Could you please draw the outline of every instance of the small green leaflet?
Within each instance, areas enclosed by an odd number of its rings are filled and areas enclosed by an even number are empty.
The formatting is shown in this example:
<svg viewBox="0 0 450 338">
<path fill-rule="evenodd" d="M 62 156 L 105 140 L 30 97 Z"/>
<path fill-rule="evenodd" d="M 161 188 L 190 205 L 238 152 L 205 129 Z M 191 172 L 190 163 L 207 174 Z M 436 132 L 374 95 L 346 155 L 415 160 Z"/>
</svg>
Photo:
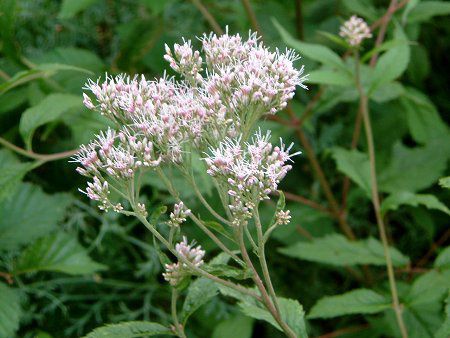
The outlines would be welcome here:
<svg viewBox="0 0 450 338">
<path fill-rule="evenodd" d="M 182 309 L 181 316 L 181 321 L 185 324 L 190 315 L 191 315 L 200 307 L 205 304 L 218 294 L 218 287 L 212 280 L 202 277 L 192 282 L 188 289 L 184 304 Z"/>
<path fill-rule="evenodd" d="M 339 234 L 334 234 L 316 239 L 311 242 L 299 242 L 291 246 L 279 249 L 280 252 L 288 256 L 309 261 L 339 266 L 350 266 L 364 264 L 378 265 L 382 266 L 385 265 L 385 258 L 382 244 L 377 239 L 371 238 L 365 240 L 351 241 Z M 409 262 L 409 258 L 405 256 L 395 248 L 390 248 L 392 258 L 394 266 L 406 266 Z"/>
<path fill-rule="evenodd" d="M 344 315 L 355 314 L 371 314 L 380 312 L 385 310 L 391 308 L 391 301 L 383 296 L 370 289 L 356 289 L 341 295 L 333 296 L 323 297 L 314 305 L 307 317 L 311 319 L 320 318 L 330 318 Z"/>
</svg>

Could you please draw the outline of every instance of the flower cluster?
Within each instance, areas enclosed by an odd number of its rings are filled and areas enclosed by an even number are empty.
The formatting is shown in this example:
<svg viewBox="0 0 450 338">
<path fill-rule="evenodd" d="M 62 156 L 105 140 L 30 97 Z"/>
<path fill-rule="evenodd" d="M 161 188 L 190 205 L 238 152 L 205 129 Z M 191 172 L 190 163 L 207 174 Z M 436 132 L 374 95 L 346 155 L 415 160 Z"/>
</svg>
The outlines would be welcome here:
<svg viewBox="0 0 450 338">
<path fill-rule="evenodd" d="M 186 221 L 186 217 L 188 217 L 191 212 L 191 210 L 186 208 L 183 202 L 181 200 L 180 202 L 174 205 L 174 209 L 173 210 L 170 214 L 168 224 L 171 227 L 178 227 L 183 223 Z"/>
<path fill-rule="evenodd" d="M 188 244 L 187 238 L 183 235 L 183 242 L 177 243 L 175 249 L 178 254 L 183 257 L 193 265 L 199 267 L 204 263 L 203 258 L 205 254 L 205 251 L 201 249 L 201 246 L 194 247 L 195 243 Z M 178 285 L 179 282 L 185 277 L 191 274 L 191 269 L 188 264 L 179 261 L 171 264 L 166 264 L 165 267 L 166 272 L 163 275 L 164 279 L 174 286 Z"/>
<path fill-rule="evenodd" d="M 220 173 L 220 165 L 214 176 L 226 175 L 234 214 L 246 214 L 252 206 L 249 193 L 258 199 L 266 198 L 291 167 L 284 164 L 290 157 L 284 146 L 273 148 L 266 136 L 259 136 L 250 143 L 244 143 L 258 119 L 265 114 L 273 114 L 284 108 L 293 96 L 297 85 L 306 88 L 304 84 L 303 67 L 299 70 L 294 67 L 294 63 L 299 57 L 291 50 L 273 52 L 263 45 L 255 33 L 249 33 L 247 40 L 238 35 L 229 35 L 228 31 L 220 36 L 213 34 L 205 35 L 200 39 L 202 50 L 194 50 L 191 41 L 184 40 L 170 49 L 167 45 L 165 58 L 172 69 L 181 75 L 181 80 L 165 76 L 161 79 L 150 81 L 143 76 L 130 77 L 122 75 L 114 77 L 108 75 L 103 83 L 90 80 L 84 89 L 91 91 L 90 95 L 84 94 L 84 103 L 88 109 L 97 110 L 112 121 L 119 129 L 99 134 L 93 142 L 83 146 L 74 158 L 80 165 L 77 171 L 81 174 L 95 179 L 87 191 L 88 196 L 101 202 L 104 209 L 111 208 L 106 191 L 99 190 L 95 181 L 106 182 L 109 176 L 116 182 L 134 182 L 136 172 L 148 168 L 153 168 L 165 163 L 180 166 L 188 165 L 191 152 L 203 153 L 209 148 L 216 149 L 211 156 L 219 158 L 230 155 L 226 152 L 240 151 L 231 169 L 234 173 Z M 186 218 L 189 210 L 183 210 L 183 205 L 177 205 L 170 217 L 170 226 L 179 226 Z M 214 166 L 209 165 L 210 174 L 214 173 Z M 242 163 L 238 159 L 241 155 Z"/>
<path fill-rule="evenodd" d="M 290 214 L 290 210 L 280 210 L 276 212 L 275 217 L 275 223 L 278 225 L 286 225 L 290 223 L 291 216 Z"/>
<path fill-rule="evenodd" d="M 257 201 L 269 198 L 269 194 L 277 190 L 279 182 L 283 179 L 292 166 L 286 163 L 292 160 L 290 159 L 299 153 L 289 154 L 292 145 L 286 148 L 282 142 L 280 146 L 274 146 L 269 142 L 270 136 L 270 131 L 263 135 L 260 130 L 255 135 L 250 142 L 246 142 L 242 143 L 240 138 L 235 140 L 227 139 L 221 143 L 217 149 L 211 149 L 205 160 L 208 168 L 207 173 L 217 179 L 221 185 L 227 189 L 230 202 L 229 207 L 233 214 L 235 225 L 239 225 L 252 215 L 251 211 L 256 205 Z"/>
<path fill-rule="evenodd" d="M 367 24 L 363 19 L 353 15 L 350 19 L 345 22 L 340 28 L 340 36 L 346 39 L 347 42 L 352 46 L 359 46 L 364 39 L 373 37 Z"/>
</svg>

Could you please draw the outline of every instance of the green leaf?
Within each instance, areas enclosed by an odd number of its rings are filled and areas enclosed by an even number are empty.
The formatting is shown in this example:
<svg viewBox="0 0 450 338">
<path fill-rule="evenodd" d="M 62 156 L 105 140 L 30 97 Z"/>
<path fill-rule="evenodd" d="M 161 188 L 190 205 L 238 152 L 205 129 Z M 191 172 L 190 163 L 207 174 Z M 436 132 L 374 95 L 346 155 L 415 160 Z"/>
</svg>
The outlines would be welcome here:
<svg viewBox="0 0 450 338">
<path fill-rule="evenodd" d="M 298 51 L 304 56 L 313 60 L 321 63 L 330 67 L 334 67 L 339 69 L 344 72 L 349 73 L 349 71 L 341 59 L 337 54 L 327 47 L 321 45 L 308 43 L 296 39 L 288 32 L 273 18 L 273 23 L 275 26 L 284 42 L 290 47 Z"/>
<path fill-rule="evenodd" d="M 352 13 L 354 13 L 362 16 L 371 21 L 374 21 L 379 18 L 379 14 L 376 9 L 373 5 L 372 1 L 368 0 L 344 0 L 343 3 L 347 10 L 348 10 Z"/>
<path fill-rule="evenodd" d="M 66 209 L 72 202 L 71 196 L 64 194 L 47 195 L 37 186 L 27 183 L 23 183 L 15 194 L 9 199 L 0 204 L 0 250 L 9 250 L 14 249 L 21 245 L 27 244 L 42 236 L 46 235 L 57 228 L 57 223 L 61 220 L 65 213 Z"/>
<path fill-rule="evenodd" d="M 17 73 L 10 79 L 5 82 L 0 84 L 0 95 L 1 95 L 13 88 L 25 83 L 41 78 L 47 78 L 52 76 L 59 71 L 74 71 L 92 74 L 91 72 L 85 69 L 70 65 L 54 63 L 44 63 L 38 65 L 33 69 L 21 71 Z"/>
<path fill-rule="evenodd" d="M 99 0 L 79 0 L 75 1 L 71 0 L 63 0 L 60 11 L 58 15 L 59 19 L 68 19 L 73 17 L 78 13 L 84 10 L 90 6 L 98 1 Z"/>
<path fill-rule="evenodd" d="M 35 164 L 34 162 L 20 162 L 12 153 L 5 149 L 0 149 L 0 173 L 1 171 L 0 180 L 0 202 L 5 199 L 12 196 L 16 189 L 19 185 L 26 173 L 34 168 Z"/>
<path fill-rule="evenodd" d="M 161 335 L 174 335 L 172 331 L 168 328 L 160 324 L 152 322 L 142 321 L 130 321 L 116 324 L 112 324 L 101 327 L 94 330 L 83 338 L 135 338 L 148 336 Z"/>
<path fill-rule="evenodd" d="M 350 86 L 354 84 L 352 77 L 346 72 L 339 70 L 331 70 L 322 69 L 314 71 L 309 73 L 308 78 L 309 83 L 329 85 L 341 86 L 346 87 Z"/>
<path fill-rule="evenodd" d="M 215 328 L 212 334 L 212 338 L 222 338 L 226 337 L 241 338 L 251 338 L 253 330 L 253 321 L 250 317 L 239 315 L 237 315 L 230 318 L 220 322 Z"/>
<path fill-rule="evenodd" d="M 446 15 L 450 14 L 450 3 L 443 1 L 422 1 L 415 6 L 411 11 L 408 18 L 408 23 L 411 23 L 427 21 L 431 18 L 435 16 L 439 16 Z"/>
<path fill-rule="evenodd" d="M 370 88 L 368 92 L 370 97 L 379 87 L 400 77 L 407 68 L 410 57 L 410 49 L 408 44 L 404 43 L 390 49 L 380 57 L 375 67 Z M 408 41 L 400 26 L 397 25 L 394 36 L 395 36 L 395 40 Z"/>
<path fill-rule="evenodd" d="M 441 118 L 433 103 L 422 93 L 412 88 L 407 88 L 405 94 L 400 101 L 406 113 L 407 121 L 411 134 L 415 141 L 421 144 L 425 144 L 435 139 L 439 139 L 449 135 L 449 131 L 448 128 Z"/>
<path fill-rule="evenodd" d="M 373 93 L 371 97 L 372 100 L 378 103 L 382 103 L 390 101 L 399 97 L 404 94 L 404 87 L 398 82 L 394 81 L 386 84 L 380 87 L 374 92 Z"/>
<path fill-rule="evenodd" d="M 409 191 L 413 192 L 424 189 L 437 182 L 447 167 L 447 161 L 450 156 L 450 137 L 443 139 L 437 139 L 428 143 L 423 147 L 408 148 L 400 143 L 396 143 L 393 148 L 390 163 L 382 169 L 378 176 L 379 180 L 379 189 L 384 192 L 393 193 L 400 191 Z"/>
<path fill-rule="evenodd" d="M 385 42 L 378 46 L 372 49 L 366 53 L 361 57 L 361 62 L 365 63 L 367 61 L 375 54 L 383 52 L 395 47 L 408 43 L 408 41 L 404 40 L 397 40 L 393 39 L 395 40 L 390 40 Z"/>
<path fill-rule="evenodd" d="M 356 150 L 347 150 L 339 147 L 335 147 L 332 151 L 332 155 L 336 162 L 338 170 L 347 176 L 351 179 L 360 187 L 366 192 L 367 196 L 370 196 L 371 192 L 370 177 L 370 165 L 369 160 L 367 155 Z"/>
<path fill-rule="evenodd" d="M 446 303 L 445 310 L 446 318 L 444 322 L 437 332 L 436 332 L 434 337 L 437 338 L 448 338 L 448 335 L 450 331 L 450 290 L 446 299 Z"/>
<path fill-rule="evenodd" d="M 304 319 L 304 313 L 303 308 L 298 301 L 290 299 L 278 297 L 278 302 L 281 314 L 281 317 L 286 324 L 296 333 L 299 338 L 307 338 L 308 336 L 306 330 Z M 260 306 L 259 304 L 247 302 L 241 302 L 239 306 L 243 313 L 250 317 L 268 322 L 279 330 L 283 331 L 276 321 L 268 311 Z"/>
<path fill-rule="evenodd" d="M 406 302 L 409 307 L 421 305 L 421 304 L 434 303 L 441 301 L 445 293 L 449 290 L 450 270 L 447 270 L 442 272 L 434 271 L 432 270 L 422 275 L 415 280 L 406 298 Z"/>
<path fill-rule="evenodd" d="M 28 247 L 22 253 L 19 257 L 15 269 L 15 273 L 24 273 L 42 271 L 55 271 L 75 275 L 91 274 L 98 271 L 107 269 L 104 265 L 94 262 L 88 255 L 86 249 L 81 246 L 73 235 L 60 231 L 55 234 L 45 237 L 39 239 Z"/>
<path fill-rule="evenodd" d="M 250 270 L 245 271 L 239 268 L 231 266 L 224 264 L 209 264 L 205 266 L 204 265 L 205 272 L 206 271 L 213 275 L 218 276 L 227 277 L 241 280 L 251 278 L 252 274 Z"/>
<path fill-rule="evenodd" d="M 300 259 L 337 266 L 350 266 L 362 264 L 368 264 L 381 266 L 385 265 L 385 258 L 382 244 L 377 240 L 373 238 L 357 241 L 351 241 L 339 234 L 333 234 L 308 242 L 299 242 L 291 246 L 279 249 L 280 252 L 288 256 Z M 404 255 L 394 248 L 390 248 L 392 258 L 394 266 L 404 266 L 408 264 L 409 258 Z"/>
<path fill-rule="evenodd" d="M 450 189 L 450 176 L 448 176 L 446 177 L 440 178 L 439 181 L 439 185 L 444 188 Z"/>
<path fill-rule="evenodd" d="M 450 215 L 450 209 L 448 208 L 433 195 L 427 194 L 416 194 L 409 192 L 396 192 L 387 197 L 383 202 L 381 206 L 381 211 L 384 215 L 388 210 L 397 210 L 400 205 L 409 205 L 415 207 L 422 205 L 430 209 L 434 209 L 439 210 Z"/>
<path fill-rule="evenodd" d="M 387 309 L 391 308 L 391 301 L 383 296 L 370 289 L 356 289 L 341 295 L 333 296 L 323 297 L 314 305 L 307 318 L 329 318 L 352 314 L 371 314 L 381 312 Z"/>
<path fill-rule="evenodd" d="M 26 110 L 22 115 L 19 127 L 20 132 L 28 148 L 30 149 L 33 135 L 35 130 L 40 126 L 57 119 L 71 109 L 77 108 L 82 109 L 82 101 L 80 96 L 68 94 L 50 94 L 37 105 Z"/>
<path fill-rule="evenodd" d="M 434 263 L 434 267 L 438 269 L 450 269 L 450 246 L 448 246 L 441 252 L 439 254 L 436 259 Z"/>
<path fill-rule="evenodd" d="M 0 338 L 10 338 L 15 336 L 15 332 L 19 329 L 19 322 L 21 314 L 21 309 L 19 296 L 19 292 L 15 289 L 11 288 L 4 284 L 5 283 L 0 282 Z"/>
<path fill-rule="evenodd" d="M 218 287 L 212 280 L 202 277 L 192 282 L 188 289 L 184 304 L 183 305 L 181 313 L 181 322 L 186 323 L 187 319 L 200 307 L 208 302 L 214 297 L 218 294 Z"/>
</svg>

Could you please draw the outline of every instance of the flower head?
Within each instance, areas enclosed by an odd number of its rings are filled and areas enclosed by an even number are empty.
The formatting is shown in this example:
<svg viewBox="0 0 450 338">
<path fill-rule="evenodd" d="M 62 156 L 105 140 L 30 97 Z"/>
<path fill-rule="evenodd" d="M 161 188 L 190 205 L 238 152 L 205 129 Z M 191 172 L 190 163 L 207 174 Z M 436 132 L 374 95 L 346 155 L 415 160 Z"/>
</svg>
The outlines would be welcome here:
<svg viewBox="0 0 450 338">
<path fill-rule="evenodd" d="M 170 214 L 170 219 L 167 224 L 171 227 L 179 227 L 180 225 L 186 221 L 186 217 L 188 217 L 191 212 L 191 210 L 186 208 L 183 202 L 181 200 L 180 202 L 174 205 L 173 213 L 172 211 Z"/>
<path fill-rule="evenodd" d="M 364 39 L 373 37 L 367 24 L 363 19 L 353 15 L 350 19 L 345 22 L 340 28 L 340 33 L 339 33 L 341 37 L 345 38 L 348 43 L 353 46 L 359 46 Z"/>
</svg>

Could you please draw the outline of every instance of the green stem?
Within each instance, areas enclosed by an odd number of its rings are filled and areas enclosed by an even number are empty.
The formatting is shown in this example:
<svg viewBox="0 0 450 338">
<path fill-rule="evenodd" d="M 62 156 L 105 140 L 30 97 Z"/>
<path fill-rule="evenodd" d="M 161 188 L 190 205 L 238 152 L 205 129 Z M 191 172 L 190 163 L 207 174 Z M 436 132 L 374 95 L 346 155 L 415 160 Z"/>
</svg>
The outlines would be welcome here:
<svg viewBox="0 0 450 338">
<path fill-rule="evenodd" d="M 243 258 L 247 265 L 253 272 L 252 278 L 256 285 L 262 296 L 262 302 L 273 317 L 283 330 L 287 337 L 293 338 L 297 338 L 296 334 L 292 330 L 281 318 L 281 313 L 277 309 L 272 302 L 262 281 L 249 256 L 245 246 L 244 237 L 242 226 L 240 226 L 237 234 L 241 251 Z"/>
<path fill-rule="evenodd" d="M 266 284 L 268 288 L 274 304 L 278 312 L 280 312 L 278 302 L 274 288 L 271 280 L 269 271 L 265 255 L 265 243 L 258 208 L 258 206 L 255 206 L 254 211 L 254 218 L 257 231 L 258 243 L 258 254 L 259 260 L 262 270 L 264 279 Z"/>
<path fill-rule="evenodd" d="M 368 99 L 361 84 L 360 73 L 360 65 L 359 52 L 355 49 L 355 70 L 356 84 L 360 97 L 360 109 L 362 113 L 363 120 L 366 133 L 366 140 L 368 148 L 370 164 L 371 194 L 373 204 L 380 236 L 383 246 L 386 263 L 387 271 L 392 299 L 397 321 L 399 327 L 403 338 L 407 338 L 408 336 L 407 330 L 402 315 L 402 308 L 399 300 L 392 260 L 386 233 L 386 229 L 381 212 L 378 188 L 376 173 L 376 163 L 374 142 L 368 105 Z"/>
<path fill-rule="evenodd" d="M 171 313 L 177 335 L 181 338 L 186 338 L 186 335 L 185 335 L 183 326 L 179 323 L 177 312 L 177 306 L 178 292 L 176 288 L 172 288 L 171 307 Z"/>
</svg>

